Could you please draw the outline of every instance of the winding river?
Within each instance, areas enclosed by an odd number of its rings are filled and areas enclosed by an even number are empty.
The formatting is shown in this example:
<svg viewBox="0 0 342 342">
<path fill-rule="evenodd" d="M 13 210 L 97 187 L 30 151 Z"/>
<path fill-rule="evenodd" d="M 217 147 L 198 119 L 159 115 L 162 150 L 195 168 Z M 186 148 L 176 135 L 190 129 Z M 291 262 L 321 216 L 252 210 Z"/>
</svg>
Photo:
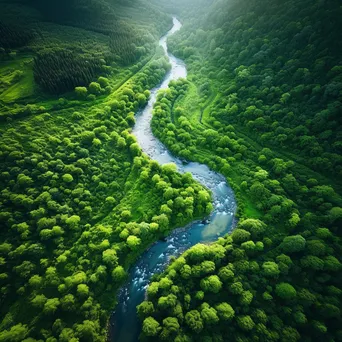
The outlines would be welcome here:
<svg viewBox="0 0 342 342">
<path fill-rule="evenodd" d="M 186 163 L 171 155 L 164 145 L 153 136 L 150 125 L 153 106 L 156 100 L 158 90 L 166 88 L 171 80 L 175 80 L 179 78 L 185 78 L 187 74 L 185 64 L 167 51 L 167 38 L 182 27 L 181 23 L 173 17 L 173 27 L 167 34 L 160 39 L 159 43 L 163 48 L 172 66 L 162 83 L 151 91 L 151 97 L 146 107 L 136 115 L 136 123 L 133 131 L 143 151 L 161 164 L 170 163 L 175 163 L 180 173 L 190 172 L 196 180 L 212 191 L 214 200 L 214 209 L 208 220 L 201 222 L 196 221 L 185 227 L 174 230 L 165 241 L 158 241 L 142 255 L 130 271 L 127 283 L 119 292 L 118 299 L 118 304 L 110 320 L 110 340 L 117 342 L 137 342 L 140 332 L 141 326 L 136 314 L 136 308 L 144 299 L 146 288 L 152 275 L 163 271 L 169 260 L 170 256 L 178 256 L 187 249 L 198 243 L 209 243 L 224 235 L 230 231 L 234 225 L 234 217 L 236 206 L 233 192 L 223 176 L 210 170 L 206 165 L 192 162 Z"/>
</svg>

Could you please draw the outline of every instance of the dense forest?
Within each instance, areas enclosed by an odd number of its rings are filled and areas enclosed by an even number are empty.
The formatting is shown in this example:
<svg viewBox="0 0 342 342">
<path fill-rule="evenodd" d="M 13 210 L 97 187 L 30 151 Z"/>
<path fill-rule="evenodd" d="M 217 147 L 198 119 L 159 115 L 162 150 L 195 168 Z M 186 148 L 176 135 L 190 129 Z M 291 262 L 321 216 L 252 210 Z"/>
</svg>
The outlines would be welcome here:
<svg viewBox="0 0 342 342">
<path fill-rule="evenodd" d="M 149 89 L 159 83 L 169 68 L 167 61 L 156 45 L 159 36 L 171 26 L 171 19 L 147 3 L 136 1 L 132 4 L 124 2 L 106 4 L 99 1 L 69 1 L 51 3 L 34 1 L 16 2 L 1 2 L 7 13 L 1 11 L 1 129 L 0 217 L 1 225 L 0 261 L 1 305 L 0 341 L 102 341 L 106 339 L 108 317 L 115 306 L 117 290 L 126 278 L 126 270 L 151 243 L 167 234 L 174 226 L 181 226 L 211 211 L 210 194 L 188 174 L 180 175 L 172 165 L 161 166 L 143 154 L 130 130 L 135 121 L 134 113 L 146 103 L 150 95 Z M 54 6 L 69 16 L 59 16 Z M 13 26 L 15 15 L 22 20 Z M 178 201 L 173 209 L 173 199 Z"/>
<path fill-rule="evenodd" d="M 173 154 L 184 160 L 201 162 L 224 176 L 236 194 L 238 223 L 231 233 L 211 244 L 198 244 L 171 261 L 163 273 L 155 274 L 137 311 L 142 324 L 141 341 L 230 341 L 333 342 L 342 341 L 341 299 L 342 295 L 341 233 L 342 215 L 342 54 L 342 8 L 339 1 L 245 0 L 0 0 L 0 307 L 0 341 L 50 342 L 107 341 L 109 316 L 117 303 L 116 294 L 127 279 L 130 268 L 150 245 L 168 235 L 173 229 L 208 216 L 213 209 L 211 192 L 194 179 L 190 173 L 180 174 L 174 164 L 161 165 L 144 154 L 132 132 L 136 113 L 146 106 L 153 88 L 161 82 L 171 67 L 157 40 L 172 27 L 172 15 L 177 15 L 184 26 L 168 39 L 169 50 L 187 65 L 188 77 L 170 82 L 169 88 L 160 91 L 153 108 L 152 129 L 154 134 Z"/>
<path fill-rule="evenodd" d="M 137 308 L 143 323 L 142 340 L 191 341 L 336 341 L 342 340 L 341 319 L 341 233 L 339 229 L 342 222 L 341 173 L 341 103 L 342 99 L 341 36 L 341 9 L 339 1 L 215 1 L 208 7 L 202 7 L 195 12 L 175 1 L 170 4 L 180 6 L 179 15 L 184 18 L 184 28 L 170 39 L 168 44 L 175 55 L 185 60 L 190 72 L 187 80 L 180 80 L 171 84 L 170 89 L 162 92 L 155 106 L 152 125 L 154 132 L 172 152 L 187 159 L 200 161 L 225 175 L 234 189 L 239 203 L 239 222 L 233 233 L 211 245 L 197 245 L 172 262 L 163 274 L 156 276 L 147 291 L 148 299 Z"/>
</svg>

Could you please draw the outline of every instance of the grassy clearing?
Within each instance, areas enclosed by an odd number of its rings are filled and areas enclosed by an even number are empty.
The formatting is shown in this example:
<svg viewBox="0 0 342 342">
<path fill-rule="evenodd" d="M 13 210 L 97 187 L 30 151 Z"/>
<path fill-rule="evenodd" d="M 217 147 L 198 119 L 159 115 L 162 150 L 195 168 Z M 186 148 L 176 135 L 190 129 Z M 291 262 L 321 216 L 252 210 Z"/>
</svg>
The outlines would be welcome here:
<svg viewBox="0 0 342 342">
<path fill-rule="evenodd" d="M 31 96 L 35 93 L 36 89 L 34 81 L 32 66 L 32 56 L 23 55 L 16 57 L 12 60 L 2 62 L 2 66 L 0 72 L 0 100 L 6 103 L 16 102 L 22 99 L 27 98 Z"/>
<path fill-rule="evenodd" d="M 182 115 L 186 116 L 190 122 L 193 127 L 197 127 L 200 113 L 198 92 L 195 83 L 190 83 L 186 94 L 178 99 L 174 105 L 174 109 L 178 108 L 182 108 Z M 178 122 L 177 121 L 180 115 L 172 111 L 174 121 Z"/>
<path fill-rule="evenodd" d="M 210 117 L 211 105 L 212 104 L 216 102 L 220 97 L 220 94 L 213 90 L 210 96 L 206 102 L 205 103 L 204 107 L 203 107 L 200 119 L 200 123 L 205 124 L 203 125 L 208 125 L 208 121 Z"/>
</svg>

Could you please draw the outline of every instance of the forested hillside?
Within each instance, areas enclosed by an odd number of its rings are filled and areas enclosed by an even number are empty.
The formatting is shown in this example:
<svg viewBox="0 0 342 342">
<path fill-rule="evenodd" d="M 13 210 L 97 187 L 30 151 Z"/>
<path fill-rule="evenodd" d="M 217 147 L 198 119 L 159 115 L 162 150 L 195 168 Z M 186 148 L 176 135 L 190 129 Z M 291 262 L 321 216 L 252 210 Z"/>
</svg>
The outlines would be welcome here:
<svg viewBox="0 0 342 342">
<path fill-rule="evenodd" d="M 224 175 L 233 189 L 238 203 L 236 229 L 210 245 L 198 244 L 177 258 L 172 258 L 165 272 L 153 276 L 144 301 L 136 309 L 142 325 L 141 341 L 228 341 L 333 342 L 342 341 L 341 299 L 342 295 L 341 233 L 342 215 L 342 105 L 342 8 L 339 0 L 159 0 L 0 0 L 0 342 L 66 341 L 103 341 L 107 340 L 109 316 L 117 303 L 117 293 L 128 277 L 128 270 L 150 245 L 168 235 L 171 230 L 207 216 L 212 212 L 211 194 L 188 173 L 179 174 L 174 164 L 160 165 L 144 154 L 131 131 L 135 121 L 135 114 L 145 107 L 151 95 L 150 90 L 161 82 L 171 67 L 157 40 L 172 27 L 171 15 L 176 14 L 183 22 L 183 28 L 168 40 L 168 49 L 187 64 L 188 77 L 170 83 L 169 88 L 159 92 L 153 109 L 152 130 L 171 152 L 182 160 L 197 161 Z"/>
<path fill-rule="evenodd" d="M 27 0 L 9 1 L 4 0 L 0 2 L 2 9 L 0 16 L 0 60 L 4 60 L 1 72 L 0 97 L 2 104 L 1 112 L 16 112 L 9 106 L 12 102 L 25 104 L 41 100 L 45 93 L 59 96 L 67 92 L 73 91 L 76 86 L 88 86 L 91 81 L 96 81 L 96 77 L 110 75 L 115 76 L 113 81 L 120 76 L 121 68 L 134 65 L 136 71 L 147 58 L 151 58 L 156 44 L 156 40 L 171 24 L 170 18 L 146 2 L 138 0 L 126 2 L 118 1 L 81 0 L 63 1 L 39 1 Z"/>
<path fill-rule="evenodd" d="M 1 230 L 0 253 L 0 341 L 106 341 L 108 318 L 115 306 L 117 290 L 125 281 L 128 268 L 150 244 L 167 234 L 172 228 L 183 225 L 211 211 L 210 194 L 188 174 L 180 175 L 172 165 L 161 166 L 144 155 L 130 131 L 135 121 L 133 114 L 145 105 L 150 95 L 149 89 L 158 84 L 169 69 L 169 64 L 156 44 L 160 36 L 170 28 L 170 18 L 145 1 L 114 1 L 77 0 L 73 1 L 1 1 L 0 48 L 0 222 Z"/>
<path fill-rule="evenodd" d="M 341 103 L 342 99 L 341 22 L 341 4 L 337 1 L 219 1 L 194 2 L 168 1 L 164 7 L 178 6 L 180 15 L 184 20 L 184 28 L 169 40 L 170 49 L 176 56 L 185 60 L 189 70 L 188 79 L 173 82 L 170 89 L 161 93 L 154 108 L 153 131 L 176 155 L 205 163 L 226 176 L 238 199 L 239 224 L 231 235 L 220 239 L 213 245 L 197 245 L 172 262 L 165 272 L 154 279 L 147 291 L 147 300 L 137 308 L 143 323 L 142 341 L 338 341 L 342 340 L 341 319 L 341 227 L 342 219 L 341 174 Z"/>
</svg>

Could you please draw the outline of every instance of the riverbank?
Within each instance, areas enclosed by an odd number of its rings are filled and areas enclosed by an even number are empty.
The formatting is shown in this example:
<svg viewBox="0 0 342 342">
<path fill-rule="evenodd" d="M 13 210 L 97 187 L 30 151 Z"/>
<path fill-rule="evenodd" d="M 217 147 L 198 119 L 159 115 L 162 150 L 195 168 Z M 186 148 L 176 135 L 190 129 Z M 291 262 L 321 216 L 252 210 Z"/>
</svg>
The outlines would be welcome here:
<svg viewBox="0 0 342 342">
<path fill-rule="evenodd" d="M 198 243 L 208 243 L 216 240 L 219 236 L 223 236 L 231 230 L 235 223 L 234 216 L 236 209 L 236 204 L 233 192 L 226 182 L 225 177 L 212 171 L 205 165 L 193 162 L 185 164 L 178 158 L 174 157 L 158 139 L 154 137 L 150 125 L 152 117 L 153 106 L 156 101 L 158 90 L 167 88 L 169 82 L 181 78 L 185 78 L 187 74 L 184 62 L 167 52 L 167 38 L 181 28 L 181 23 L 173 17 L 174 26 L 165 36 L 160 39 L 159 44 L 164 50 L 171 64 L 171 68 L 162 83 L 151 91 L 150 99 L 146 107 L 136 115 L 136 123 L 133 129 L 133 133 L 143 151 L 152 159 L 162 165 L 170 163 L 176 164 L 179 173 L 191 173 L 194 179 L 198 181 L 212 192 L 214 209 L 207 222 L 195 221 L 185 227 L 175 230 L 163 241 L 158 241 L 147 251 L 143 255 L 131 269 L 127 283 L 119 292 L 116 310 L 111 319 L 111 341 L 128 342 L 138 340 L 140 326 L 135 307 L 144 300 L 145 290 L 152 276 L 163 271 L 168 263 L 171 256 L 178 256 L 192 246 Z"/>
</svg>

